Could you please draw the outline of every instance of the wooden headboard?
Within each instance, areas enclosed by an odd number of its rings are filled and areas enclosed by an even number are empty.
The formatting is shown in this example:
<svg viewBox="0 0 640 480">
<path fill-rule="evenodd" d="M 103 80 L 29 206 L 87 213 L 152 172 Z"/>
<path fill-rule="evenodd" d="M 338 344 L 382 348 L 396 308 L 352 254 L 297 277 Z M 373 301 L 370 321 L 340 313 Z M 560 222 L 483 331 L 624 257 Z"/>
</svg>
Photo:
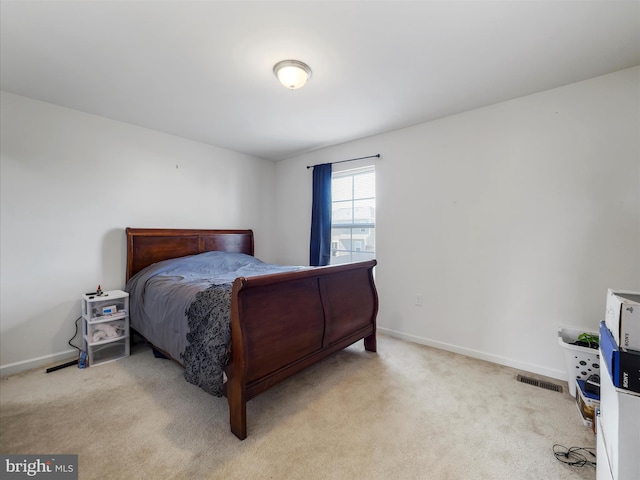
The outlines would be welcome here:
<svg viewBox="0 0 640 480">
<path fill-rule="evenodd" d="M 126 282 L 138 272 L 149 265 L 163 260 L 197 254 L 209 251 L 222 251 L 242 253 L 254 255 L 254 239 L 252 230 L 213 230 L 191 229 L 162 229 L 126 228 L 127 246 Z"/>
</svg>

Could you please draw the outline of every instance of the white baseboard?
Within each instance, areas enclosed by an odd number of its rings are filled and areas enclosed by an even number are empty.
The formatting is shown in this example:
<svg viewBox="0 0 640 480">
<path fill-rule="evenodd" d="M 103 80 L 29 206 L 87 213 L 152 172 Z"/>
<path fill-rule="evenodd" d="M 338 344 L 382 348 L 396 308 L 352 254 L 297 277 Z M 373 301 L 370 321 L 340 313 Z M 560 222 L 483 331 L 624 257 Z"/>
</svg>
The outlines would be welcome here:
<svg viewBox="0 0 640 480">
<path fill-rule="evenodd" d="M 77 358 L 78 354 L 77 350 L 67 350 L 67 351 L 49 355 L 1 366 L 0 367 L 0 377 L 4 377 L 16 374 L 25 371 L 43 367 L 48 367 L 56 363 L 63 363 L 66 361 L 71 361 Z"/>
<path fill-rule="evenodd" d="M 393 337 L 455 353 L 475 358 L 521 370 L 564 381 L 567 381 L 567 373 L 563 370 L 552 369 L 492 354 L 447 343 L 407 334 L 378 326 L 377 331 Z"/>
<path fill-rule="evenodd" d="M 403 333 L 393 330 L 378 326 L 377 330 L 381 333 L 404 340 L 479 359 L 556 379 L 566 381 L 567 377 L 566 372 L 562 370 L 551 369 L 537 365 L 523 362 L 504 357 L 486 353 L 481 351 L 466 348 L 455 345 Z M 74 360 L 77 356 L 77 350 L 69 350 L 60 353 L 0 366 L 0 377 L 4 377 L 22 372 L 28 370 L 44 367 L 56 363 Z"/>
</svg>

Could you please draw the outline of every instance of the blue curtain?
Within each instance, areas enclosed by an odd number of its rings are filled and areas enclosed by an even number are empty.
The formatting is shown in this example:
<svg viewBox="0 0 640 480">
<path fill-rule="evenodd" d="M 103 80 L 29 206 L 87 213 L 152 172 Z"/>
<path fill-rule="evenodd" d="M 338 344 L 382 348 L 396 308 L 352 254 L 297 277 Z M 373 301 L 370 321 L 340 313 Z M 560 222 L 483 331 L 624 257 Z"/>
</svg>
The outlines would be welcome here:
<svg viewBox="0 0 640 480">
<path fill-rule="evenodd" d="M 324 164 L 313 166 L 313 193 L 310 256 L 310 266 L 321 266 L 328 265 L 330 260 L 331 246 L 331 213 L 332 207 L 331 188 L 332 164 Z"/>
</svg>

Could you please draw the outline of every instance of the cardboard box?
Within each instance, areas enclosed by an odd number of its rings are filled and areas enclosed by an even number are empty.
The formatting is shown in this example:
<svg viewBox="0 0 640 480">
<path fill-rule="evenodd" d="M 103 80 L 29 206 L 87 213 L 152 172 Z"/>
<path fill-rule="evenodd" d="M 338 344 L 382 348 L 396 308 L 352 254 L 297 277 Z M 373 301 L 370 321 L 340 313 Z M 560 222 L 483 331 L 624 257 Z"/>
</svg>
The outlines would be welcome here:
<svg viewBox="0 0 640 480">
<path fill-rule="evenodd" d="M 614 386 L 621 389 L 628 390 L 632 392 L 640 393 L 640 352 L 632 350 L 628 350 L 618 347 L 612 334 L 607 327 L 605 322 L 601 322 L 600 327 L 600 343 L 601 361 L 604 362 L 611 377 Z"/>
<path fill-rule="evenodd" d="M 605 322 L 608 328 L 611 332 L 618 346 L 627 349 L 640 351 L 640 292 L 616 290 L 609 289 L 607 293 Z"/>
<path fill-rule="evenodd" d="M 585 391 L 585 384 L 584 380 L 576 379 L 576 405 L 581 416 L 584 425 L 592 428 L 593 429 L 595 417 L 595 410 L 600 404 L 600 397 L 590 392 Z"/>
</svg>

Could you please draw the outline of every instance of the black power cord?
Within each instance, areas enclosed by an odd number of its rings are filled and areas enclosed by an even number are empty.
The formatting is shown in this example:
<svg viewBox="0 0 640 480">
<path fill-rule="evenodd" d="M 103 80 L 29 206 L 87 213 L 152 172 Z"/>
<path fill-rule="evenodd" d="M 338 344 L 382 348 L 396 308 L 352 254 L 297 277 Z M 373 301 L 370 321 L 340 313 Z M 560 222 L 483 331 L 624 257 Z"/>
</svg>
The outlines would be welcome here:
<svg viewBox="0 0 640 480">
<path fill-rule="evenodd" d="M 555 444 L 553 447 L 554 454 L 557 460 L 567 465 L 575 467 L 596 466 L 596 455 L 593 448 L 585 447 L 574 447 L 568 448 L 559 444 Z M 593 461 L 587 459 L 585 454 L 589 454 L 593 459 Z"/>
<path fill-rule="evenodd" d="M 46 369 L 46 373 L 50 373 L 54 371 L 60 370 L 60 369 L 75 365 L 79 363 L 79 358 L 82 351 L 78 346 L 71 344 L 72 340 L 74 340 L 78 333 L 78 323 L 82 317 L 79 317 L 75 322 L 75 332 L 72 338 L 67 342 L 70 346 L 78 350 L 78 358 L 75 360 L 56 366 Z"/>
<path fill-rule="evenodd" d="M 74 335 L 68 342 L 69 345 L 74 348 L 78 350 L 79 354 L 80 354 L 81 350 L 82 352 L 81 348 L 77 347 L 78 346 L 71 344 L 72 340 L 74 340 L 78 333 L 78 323 L 82 318 L 83 317 L 78 317 L 75 322 L 75 331 Z"/>
</svg>

